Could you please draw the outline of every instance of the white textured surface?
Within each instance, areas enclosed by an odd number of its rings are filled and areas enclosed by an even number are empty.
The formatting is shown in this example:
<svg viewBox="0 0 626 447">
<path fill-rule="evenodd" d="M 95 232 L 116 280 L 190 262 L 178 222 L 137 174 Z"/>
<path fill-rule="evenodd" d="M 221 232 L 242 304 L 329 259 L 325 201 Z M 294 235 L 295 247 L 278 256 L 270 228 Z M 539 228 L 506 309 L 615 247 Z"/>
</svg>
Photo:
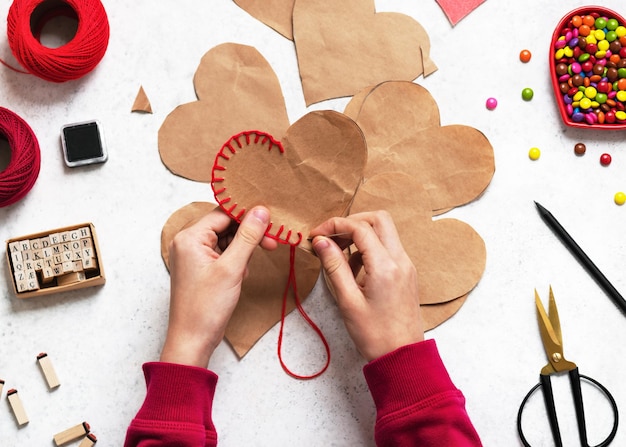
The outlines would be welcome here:
<svg viewBox="0 0 626 447">
<path fill-rule="evenodd" d="M 108 281 L 106 286 L 32 300 L 17 300 L 7 286 L 8 268 L 3 260 L 0 293 L 0 378 L 19 391 L 32 422 L 18 430 L 3 394 L 0 404 L 0 446 L 51 445 L 52 435 L 86 419 L 105 446 L 122 445 L 127 425 L 142 402 L 145 391 L 140 364 L 158 358 L 167 318 L 169 277 L 160 257 L 160 229 L 171 212 L 192 201 L 212 200 L 209 186 L 174 176 L 161 163 L 157 149 L 157 131 L 167 114 L 178 105 L 195 99 L 191 80 L 202 54 L 217 44 L 232 41 L 256 46 L 279 76 L 292 122 L 306 113 L 293 45 L 227 0 L 133 1 L 105 0 L 112 29 L 108 53 L 93 73 L 78 81 L 56 85 L 0 67 L 0 103 L 23 117 L 34 129 L 42 149 L 42 170 L 34 189 L 20 203 L 0 210 L 0 240 L 86 221 L 96 224 Z M 549 283 L 553 285 L 561 314 L 567 356 L 578 363 L 581 371 L 603 382 L 626 409 L 625 318 L 539 219 L 532 201 L 537 200 L 553 212 L 618 289 L 626 292 L 624 230 L 626 208 L 613 204 L 613 193 L 626 189 L 624 133 L 572 130 L 561 125 L 548 81 L 548 47 L 553 28 L 565 13 L 585 2 L 507 2 L 490 0 L 452 28 L 435 1 L 379 0 L 377 9 L 404 12 L 418 20 L 431 36 L 432 57 L 440 69 L 430 77 L 417 79 L 438 100 L 442 124 L 467 124 L 483 131 L 494 146 L 497 172 L 481 200 L 449 213 L 471 224 L 487 242 L 488 260 L 483 279 L 456 316 L 427 336 L 436 338 L 450 373 L 467 398 L 467 408 L 486 446 L 520 446 L 514 425 L 519 404 L 545 362 L 536 323 L 533 296 L 535 286 L 546 300 Z M 276 357 L 277 327 L 273 328 L 240 363 L 225 343 L 216 352 L 210 366 L 221 376 L 213 410 L 222 446 L 372 446 L 374 408 L 360 371 L 362 367 L 330 297 L 320 283 L 304 306 L 329 339 L 333 357 L 329 371 L 316 381 L 299 382 L 283 374 Z M 109 147 L 109 161 L 103 165 L 71 170 L 63 166 L 58 129 L 64 124 L 93 118 L 101 120 Z M 319 341 L 294 314 L 287 319 L 287 361 L 296 368 L 321 357 Z M 50 354 L 62 384 L 56 391 L 48 392 L 34 357 L 43 350 Z M 533 444 L 551 446 L 548 427 L 541 423 L 541 399 L 535 399 L 536 418 L 529 413 Z M 154 115 L 130 114 L 130 108 L 141 83 L 152 103 Z M 609 418 L 590 396 L 587 411 L 590 421 Z M 3 21 L 0 25 L 0 58 L 11 60 Z M 311 107 L 342 110 L 347 100 L 335 100 Z M 520 64 L 517 54 L 526 47 L 534 53 L 530 64 Z M 587 155 L 576 158 L 572 146 L 581 140 L 587 144 Z M 483 104 L 490 95 L 499 99 L 498 109 L 489 113 Z M 520 100 L 521 89 L 532 87 L 536 95 L 530 103 Z M 539 161 L 531 162 L 526 154 L 533 145 L 543 150 Z M 598 161 L 602 152 L 613 154 L 613 164 L 603 168 Z M 626 429 L 620 428 L 614 445 L 626 445 Z M 619 11 L 622 1 L 606 0 L 603 5 Z M 564 433 L 576 433 L 569 420 L 563 420 Z M 0 6 L 0 17 L 6 17 L 10 1 Z M 602 439 L 602 430 L 591 438 L 594 445 Z"/>
</svg>

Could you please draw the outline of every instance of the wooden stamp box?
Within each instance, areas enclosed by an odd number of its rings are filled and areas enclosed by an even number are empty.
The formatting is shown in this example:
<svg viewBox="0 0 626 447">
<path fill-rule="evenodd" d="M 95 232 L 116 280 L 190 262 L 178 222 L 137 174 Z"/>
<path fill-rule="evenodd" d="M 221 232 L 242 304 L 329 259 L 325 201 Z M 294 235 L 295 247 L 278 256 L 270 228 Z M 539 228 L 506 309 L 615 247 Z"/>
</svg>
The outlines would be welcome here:
<svg viewBox="0 0 626 447">
<path fill-rule="evenodd" d="M 104 284 L 106 281 L 96 234 L 93 224 L 85 223 L 10 239 L 6 241 L 6 254 L 14 291 L 18 298 L 28 298 Z"/>
</svg>

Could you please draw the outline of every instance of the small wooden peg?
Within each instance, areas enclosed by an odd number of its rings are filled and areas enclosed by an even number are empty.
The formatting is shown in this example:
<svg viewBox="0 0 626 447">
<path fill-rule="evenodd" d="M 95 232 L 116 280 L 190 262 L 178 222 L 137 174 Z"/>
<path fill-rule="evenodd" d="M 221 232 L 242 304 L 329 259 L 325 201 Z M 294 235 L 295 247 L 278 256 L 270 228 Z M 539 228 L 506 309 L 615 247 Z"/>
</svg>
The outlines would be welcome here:
<svg viewBox="0 0 626 447">
<path fill-rule="evenodd" d="M 90 425 L 86 422 L 82 423 L 56 434 L 53 438 L 56 446 L 62 446 L 78 439 L 86 435 L 90 432 Z"/>
<path fill-rule="evenodd" d="M 19 426 L 27 424 L 29 420 L 17 391 L 14 389 L 10 389 L 7 393 L 7 397 L 17 422 Z"/>
<path fill-rule="evenodd" d="M 47 353 L 41 353 L 37 356 L 37 360 L 40 366 L 49 388 L 52 389 L 56 388 L 60 386 L 60 382 L 50 359 Z"/>
</svg>

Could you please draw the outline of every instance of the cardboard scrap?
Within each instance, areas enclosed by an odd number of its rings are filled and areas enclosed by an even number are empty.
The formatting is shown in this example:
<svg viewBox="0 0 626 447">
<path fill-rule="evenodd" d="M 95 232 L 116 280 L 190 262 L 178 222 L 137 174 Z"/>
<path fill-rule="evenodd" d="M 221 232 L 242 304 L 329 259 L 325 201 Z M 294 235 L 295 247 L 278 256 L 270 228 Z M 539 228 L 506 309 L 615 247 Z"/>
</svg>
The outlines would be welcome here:
<svg viewBox="0 0 626 447">
<path fill-rule="evenodd" d="M 400 13 L 384 12 L 376 13 L 374 0 L 295 0 L 293 11 L 293 35 L 305 99 L 308 105 L 327 99 L 351 96 L 367 86 L 390 80 L 401 80 L 412 81 L 421 75 L 428 76 L 438 68 L 430 58 L 430 43 L 428 35 L 422 26 L 411 17 Z"/>
<path fill-rule="evenodd" d="M 138 112 L 151 113 L 153 112 L 151 106 L 150 102 L 142 86 L 141 85 L 138 92 L 130 112 Z"/>
<path fill-rule="evenodd" d="M 437 2 L 444 12 L 452 25 L 456 25 L 459 21 L 465 17 L 485 1 L 486 0 L 437 0 Z"/>
<path fill-rule="evenodd" d="M 461 307 L 466 301 L 469 295 L 469 293 L 452 301 L 429 305 L 422 305 L 421 310 L 422 318 L 425 332 L 431 330 L 440 325 L 452 317 Z"/>
<path fill-rule="evenodd" d="M 381 209 L 388 211 L 392 216 L 404 247 L 417 270 L 421 304 L 433 304 L 447 302 L 463 296 L 472 290 L 481 278 L 486 264 L 486 250 L 484 242 L 472 227 L 460 220 L 449 218 L 433 220 L 429 196 L 418 178 L 399 172 L 385 172 L 367 179 L 358 191 L 350 210 L 350 214 Z"/>
<path fill-rule="evenodd" d="M 263 23 L 267 25 L 285 37 L 291 40 L 293 39 L 292 18 L 293 5 L 295 0 L 266 0 L 262 1 L 254 0 L 234 0 L 238 6 Z"/>
<path fill-rule="evenodd" d="M 283 294 L 289 273 L 289 247 L 281 244 L 275 251 L 267 251 L 258 247 L 252 257 L 249 266 L 249 275 L 244 279 L 241 296 L 226 329 L 225 337 L 239 358 L 243 357 L 264 334 L 280 320 Z M 161 252 L 164 261 L 169 270 L 169 249 L 171 241 L 180 230 L 189 226 L 215 208 L 215 205 L 205 202 L 194 202 L 174 212 L 164 225 L 161 236 Z M 295 273 L 300 300 L 304 301 L 315 285 L 319 276 L 320 264 L 317 258 L 300 250 L 296 257 Z M 291 312 L 295 307 L 293 293 L 290 289 L 287 304 L 287 312 Z"/>
<path fill-rule="evenodd" d="M 363 131 L 368 145 L 368 161 L 364 177 L 369 178 L 381 172 L 400 171 L 417 178 L 429 193 L 434 213 L 440 213 L 472 201 L 481 195 L 490 182 L 495 171 L 495 163 L 493 149 L 487 138 L 478 130 L 468 126 L 458 125 L 441 126 L 437 104 L 426 89 L 414 83 L 390 81 L 382 83 L 357 94 L 347 106 L 344 113 L 354 119 Z"/>
<path fill-rule="evenodd" d="M 348 207 L 362 179 L 367 156 L 367 147 L 360 129 L 351 119 L 340 113 L 332 111 L 318 111 L 308 113 L 290 127 L 282 139 L 283 151 L 266 139 L 240 137 L 225 148 L 225 156 L 217 155 L 215 177 L 220 179 L 211 183 L 218 203 L 224 203 L 223 207 L 233 219 L 242 211 L 259 204 L 267 206 L 272 214 L 272 225 L 268 233 L 295 245 L 301 236 L 300 248 L 309 249 L 311 244 L 307 239 L 311 229 L 332 217 L 346 215 Z"/>
<path fill-rule="evenodd" d="M 210 182 L 212 167 L 217 150 L 233 135 L 245 130 L 258 129 L 274 135 L 282 135 L 290 125 L 282 92 L 277 76 L 269 64 L 254 47 L 227 43 L 212 48 L 202 58 L 194 77 L 194 85 L 198 101 L 180 105 L 168 115 L 159 130 L 158 139 L 159 152 L 163 162 L 172 173 L 195 181 Z"/>
</svg>

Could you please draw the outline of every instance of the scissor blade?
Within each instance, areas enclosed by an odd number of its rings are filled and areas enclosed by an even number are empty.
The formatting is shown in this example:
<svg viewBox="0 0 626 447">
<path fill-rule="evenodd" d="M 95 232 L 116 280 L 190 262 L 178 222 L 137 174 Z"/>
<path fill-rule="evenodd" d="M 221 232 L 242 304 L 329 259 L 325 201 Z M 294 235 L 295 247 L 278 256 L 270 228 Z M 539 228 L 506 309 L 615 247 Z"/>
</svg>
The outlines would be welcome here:
<svg viewBox="0 0 626 447">
<path fill-rule="evenodd" d="M 548 316 L 557 341 L 562 348 L 563 345 L 562 338 L 562 334 L 559 315 L 558 311 L 554 297 L 552 288 L 550 285 L 549 292 L 549 303 Z"/>
<path fill-rule="evenodd" d="M 547 314 L 539 296 L 535 289 L 535 297 L 538 320 L 541 337 L 547 354 L 550 355 L 554 352 L 554 348 L 560 346 L 560 338 L 554 329 L 549 315 Z M 552 307 L 553 299 L 550 302 L 550 308 Z M 558 313 L 557 318 L 558 320 Z"/>
</svg>

